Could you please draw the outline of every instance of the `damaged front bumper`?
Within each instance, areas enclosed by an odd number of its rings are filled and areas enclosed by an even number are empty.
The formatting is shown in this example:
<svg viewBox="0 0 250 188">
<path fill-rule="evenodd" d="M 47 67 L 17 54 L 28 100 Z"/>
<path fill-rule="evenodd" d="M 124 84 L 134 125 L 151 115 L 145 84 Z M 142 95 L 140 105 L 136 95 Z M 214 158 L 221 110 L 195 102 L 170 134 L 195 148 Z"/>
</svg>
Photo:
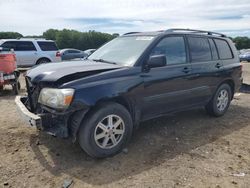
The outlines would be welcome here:
<svg viewBox="0 0 250 188">
<path fill-rule="evenodd" d="M 22 118 L 25 122 L 26 123 L 32 127 L 36 127 L 37 129 L 47 133 L 48 134 L 59 137 L 64 138 L 68 138 L 69 136 L 71 137 L 73 142 L 77 141 L 76 140 L 77 132 L 84 117 L 88 110 L 89 109 L 80 109 L 73 111 L 63 113 L 59 114 L 54 114 L 49 112 L 47 113 L 37 114 L 33 113 L 27 108 L 25 104 L 27 100 L 27 97 L 18 96 L 15 98 L 15 102 L 17 106 L 17 109 Z"/>
<path fill-rule="evenodd" d="M 27 97 L 16 96 L 15 101 L 15 102 L 17 106 L 17 110 L 21 116 L 22 118 L 25 122 L 26 123 L 33 127 L 38 127 L 36 128 L 41 129 L 42 125 L 42 118 L 40 116 L 33 113 L 28 110 L 24 104 L 24 103 L 27 99 Z"/>
<path fill-rule="evenodd" d="M 36 127 L 37 129 L 45 132 L 48 134 L 59 137 L 63 138 L 67 138 L 69 136 L 69 132 L 67 123 L 68 117 L 66 114 L 62 114 L 61 116 L 57 116 L 50 113 L 39 114 L 35 114 L 29 111 L 29 110 L 25 105 L 25 101 L 27 101 L 27 97 L 24 97 L 18 96 L 15 98 L 15 102 L 17 106 L 17 109 L 22 118 L 25 122 L 26 123 L 32 127 Z"/>
</svg>

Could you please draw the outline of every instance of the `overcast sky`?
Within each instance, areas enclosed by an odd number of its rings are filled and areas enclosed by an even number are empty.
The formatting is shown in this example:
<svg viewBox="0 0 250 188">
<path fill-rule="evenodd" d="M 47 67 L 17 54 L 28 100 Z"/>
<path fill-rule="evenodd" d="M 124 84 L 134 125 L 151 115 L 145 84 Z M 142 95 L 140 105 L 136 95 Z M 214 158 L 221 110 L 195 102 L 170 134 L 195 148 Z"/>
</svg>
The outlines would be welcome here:
<svg viewBox="0 0 250 188">
<path fill-rule="evenodd" d="M 0 31 L 14 31 L 22 33 L 24 35 L 38 35 L 50 28 L 61 29 L 65 28 L 70 29 L 75 29 L 81 31 L 93 30 L 111 33 L 123 33 L 131 31 L 141 31 L 162 30 L 170 28 L 188 28 L 209 30 L 223 32 L 230 36 L 250 36 L 250 0 L 188 0 L 177 0 L 173 1 L 163 0 L 0 0 Z"/>
</svg>

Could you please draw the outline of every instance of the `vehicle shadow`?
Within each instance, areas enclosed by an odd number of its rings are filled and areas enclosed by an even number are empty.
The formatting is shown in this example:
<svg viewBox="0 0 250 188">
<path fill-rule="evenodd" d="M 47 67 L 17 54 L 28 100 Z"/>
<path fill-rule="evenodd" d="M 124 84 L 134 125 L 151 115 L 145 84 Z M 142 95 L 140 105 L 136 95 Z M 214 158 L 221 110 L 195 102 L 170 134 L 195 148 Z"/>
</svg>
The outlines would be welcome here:
<svg viewBox="0 0 250 188">
<path fill-rule="evenodd" d="M 178 113 L 172 116 L 163 117 L 142 123 L 140 127 L 135 133 L 129 145 L 127 154 L 121 153 L 111 158 L 99 160 L 88 157 L 80 148 L 78 144 L 73 144 L 69 141 L 51 137 L 41 132 L 38 136 L 34 135 L 30 137 L 30 145 L 37 158 L 43 167 L 55 176 L 59 176 L 63 173 L 92 185 L 100 185 L 112 183 L 121 179 L 135 175 L 161 164 L 165 161 L 173 158 L 184 153 L 192 156 L 192 150 L 203 145 L 213 142 L 222 137 L 249 125 L 247 118 L 249 116 L 250 108 L 235 105 L 231 105 L 230 109 L 225 116 L 218 118 L 209 117 L 203 109 Z M 42 145 L 49 149 L 48 154 L 51 161 L 48 161 L 40 147 L 35 144 L 38 138 Z M 236 113 L 239 117 L 235 118 Z"/>
<path fill-rule="evenodd" d="M 9 85 L 6 85 L 3 90 L 0 90 L 0 100 L 3 99 L 12 99 L 12 98 L 14 99 L 16 95 L 12 89 L 13 88 Z M 25 86 L 22 86 L 22 87 L 19 94 L 21 95 L 25 94 L 25 89 L 23 87 Z"/>
</svg>

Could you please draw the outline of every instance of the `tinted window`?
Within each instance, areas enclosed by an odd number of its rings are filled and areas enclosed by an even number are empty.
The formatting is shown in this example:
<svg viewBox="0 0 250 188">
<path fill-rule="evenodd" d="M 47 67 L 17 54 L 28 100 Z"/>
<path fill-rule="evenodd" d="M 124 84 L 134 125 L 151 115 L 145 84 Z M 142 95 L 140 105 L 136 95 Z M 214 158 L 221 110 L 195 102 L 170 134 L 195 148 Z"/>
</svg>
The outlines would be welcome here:
<svg viewBox="0 0 250 188">
<path fill-rule="evenodd" d="M 10 48 L 15 50 L 16 51 L 36 51 L 36 49 L 33 43 L 29 41 L 8 41 L 10 42 L 5 42 L 2 46 L 6 48 Z"/>
<path fill-rule="evenodd" d="M 193 37 L 188 37 L 189 46 L 190 50 L 191 60 L 192 62 L 196 62 L 207 61 L 212 60 L 210 48 L 209 44 L 207 39 L 203 38 Z"/>
<path fill-rule="evenodd" d="M 211 39 L 209 39 L 209 42 L 212 54 L 212 58 L 213 60 L 217 60 L 218 59 L 218 55 L 216 47 L 214 41 Z"/>
<path fill-rule="evenodd" d="M 10 42 L 5 42 L 0 46 L 2 47 L 16 50 L 16 42 L 12 41 L 8 41 Z"/>
<path fill-rule="evenodd" d="M 153 50 L 152 49 L 151 55 L 165 55 L 167 60 L 167 64 L 173 64 L 182 63 L 186 63 L 186 55 L 184 38 L 179 36 L 177 37 L 167 37 L 161 40 Z"/>
<path fill-rule="evenodd" d="M 233 56 L 230 48 L 228 44 L 225 40 L 216 39 L 213 41 L 215 41 L 219 54 L 220 59 L 229 59 L 233 58 Z"/>
<path fill-rule="evenodd" d="M 57 51 L 58 49 L 55 43 L 53 42 L 45 42 L 39 41 L 37 42 L 40 47 L 42 51 Z"/>
<path fill-rule="evenodd" d="M 16 51 L 36 51 L 36 49 L 33 43 L 28 41 L 19 41 L 17 42 L 16 43 Z"/>
</svg>

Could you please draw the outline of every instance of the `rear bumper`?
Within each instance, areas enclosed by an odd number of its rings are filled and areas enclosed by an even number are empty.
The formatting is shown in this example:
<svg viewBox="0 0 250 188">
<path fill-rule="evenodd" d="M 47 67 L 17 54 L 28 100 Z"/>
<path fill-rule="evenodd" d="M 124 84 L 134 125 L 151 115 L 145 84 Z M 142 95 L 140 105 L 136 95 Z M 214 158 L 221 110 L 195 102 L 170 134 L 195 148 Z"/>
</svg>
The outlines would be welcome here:
<svg viewBox="0 0 250 188">
<path fill-rule="evenodd" d="M 42 118 L 40 116 L 33 113 L 29 111 L 26 107 L 23 102 L 28 99 L 26 98 L 28 97 L 24 97 L 18 96 L 15 98 L 15 102 L 17 106 L 17 110 L 20 115 L 24 121 L 26 123 L 33 127 L 38 127 L 36 128 L 41 129 L 42 125 Z"/>
</svg>

